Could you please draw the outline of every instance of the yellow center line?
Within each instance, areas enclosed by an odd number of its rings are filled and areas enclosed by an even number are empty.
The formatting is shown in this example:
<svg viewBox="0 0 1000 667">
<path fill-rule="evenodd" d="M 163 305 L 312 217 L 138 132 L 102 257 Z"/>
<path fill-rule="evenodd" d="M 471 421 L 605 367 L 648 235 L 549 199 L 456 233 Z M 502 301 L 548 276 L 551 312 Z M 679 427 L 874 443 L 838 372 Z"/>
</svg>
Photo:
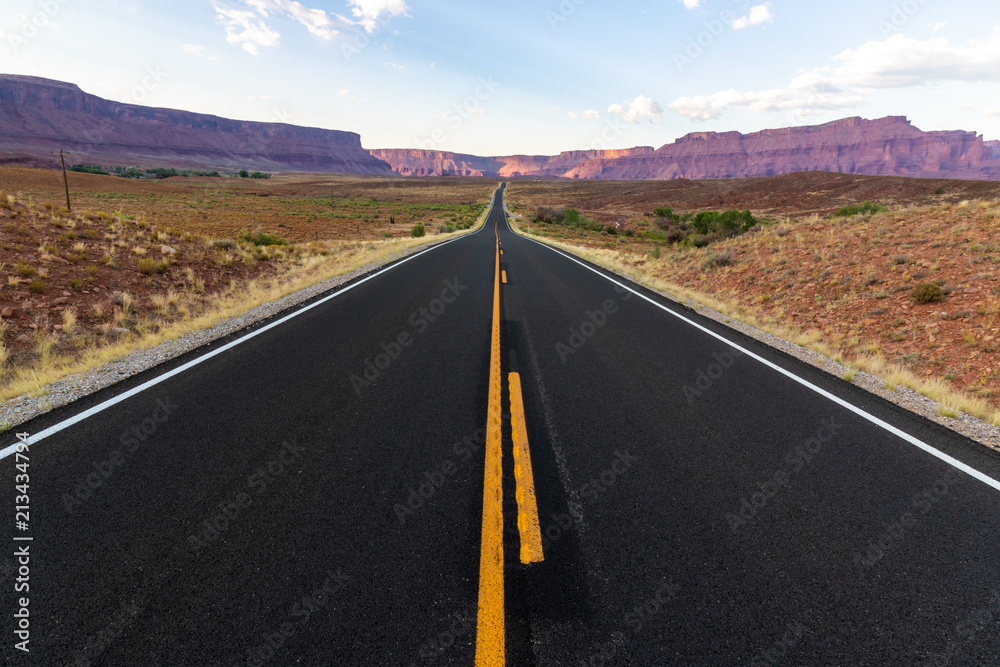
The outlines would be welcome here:
<svg viewBox="0 0 1000 667">
<path fill-rule="evenodd" d="M 502 283 L 505 284 L 507 283 L 507 275 L 505 270 L 503 271 L 502 272 Z"/>
<path fill-rule="evenodd" d="M 518 525 L 520 537 L 520 559 L 523 564 L 542 562 L 544 558 L 538 512 L 528 438 L 526 428 L 520 378 L 518 373 L 509 373 L 509 384 L 515 468 L 516 494 L 518 505 Z"/>
<path fill-rule="evenodd" d="M 502 434 L 500 340 L 500 252 L 497 240 L 489 386 L 488 412 L 486 431 L 484 490 L 476 647 L 476 667 L 505 667 L 504 561 L 503 546 L 502 479 Z"/>
</svg>

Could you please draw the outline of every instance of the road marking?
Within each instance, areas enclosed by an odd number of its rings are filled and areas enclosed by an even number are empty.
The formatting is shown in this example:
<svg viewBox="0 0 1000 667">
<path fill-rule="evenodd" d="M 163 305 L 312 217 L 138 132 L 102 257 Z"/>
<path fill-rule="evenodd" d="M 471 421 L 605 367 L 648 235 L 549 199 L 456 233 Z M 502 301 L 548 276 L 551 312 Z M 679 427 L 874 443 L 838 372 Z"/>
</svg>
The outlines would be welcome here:
<svg viewBox="0 0 1000 667">
<path fill-rule="evenodd" d="M 477 630 L 476 643 L 476 667 L 505 667 L 504 559 L 503 546 L 502 479 L 502 440 L 500 318 L 500 266 L 498 241 L 496 252 L 495 280 L 491 348 L 485 465 Z"/>
<path fill-rule="evenodd" d="M 612 278 L 563 251 L 522 235 L 521 237 L 565 257 L 657 307 L 678 319 L 694 327 L 794 381 L 920 449 L 974 478 L 1000 491 L 1000 482 L 871 414 L 777 365 L 663 305 L 651 298 Z"/>
<path fill-rule="evenodd" d="M 58 423 L 30 436 L 25 442 L 29 445 L 35 444 L 84 420 L 132 397 L 259 335 L 346 293 L 355 288 L 422 255 L 452 243 L 479 233 L 488 225 L 484 222 L 483 226 L 475 232 L 445 241 L 400 260 L 385 268 L 289 314 L 276 321 L 255 330 L 215 350 L 206 353 L 176 368 Z M 0 460 L 15 454 L 20 441 L 0 451 Z M 487 220 L 493 213 L 493 204 L 487 215 Z"/>
<path fill-rule="evenodd" d="M 505 270 L 503 271 L 502 272 L 502 283 L 505 284 L 507 283 L 507 275 Z"/>
<path fill-rule="evenodd" d="M 520 378 L 518 373 L 509 373 L 509 385 L 511 408 L 511 421 L 514 450 L 516 493 L 518 505 L 518 525 L 520 537 L 520 559 L 523 564 L 542 562 L 544 557 L 528 438 L 526 428 Z"/>
</svg>

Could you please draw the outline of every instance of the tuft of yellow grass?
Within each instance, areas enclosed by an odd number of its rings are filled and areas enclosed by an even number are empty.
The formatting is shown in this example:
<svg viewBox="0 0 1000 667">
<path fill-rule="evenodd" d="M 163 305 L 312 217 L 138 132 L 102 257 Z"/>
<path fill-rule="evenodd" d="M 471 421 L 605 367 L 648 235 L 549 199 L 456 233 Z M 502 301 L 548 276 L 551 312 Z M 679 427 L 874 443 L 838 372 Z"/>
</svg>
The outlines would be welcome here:
<svg viewBox="0 0 1000 667">
<path fill-rule="evenodd" d="M 0 402 L 21 396 L 43 394 L 46 386 L 66 376 L 85 373 L 138 350 L 148 349 L 169 340 L 174 340 L 192 332 L 209 329 L 229 319 L 298 291 L 373 263 L 380 263 L 399 253 L 477 231 L 484 225 L 487 215 L 487 209 L 469 230 L 447 234 L 429 234 L 422 239 L 396 238 L 377 241 L 322 241 L 315 243 L 315 254 L 301 254 L 285 273 L 263 282 L 255 280 L 243 285 L 231 285 L 230 289 L 195 303 L 181 303 L 179 295 L 174 295 L 178 318 L 155 327 L 144 321 L 131 321 L 134 297 L 125 293 L 122 307 L 115 307 L 112 322 L 102 325 L 107 344 L 84 349 L 79 357 L 55 354 L 55 338 L 36 333 L 36 353 L 39 360 L 34 365 L 12 369 L 0 390 Z M 114 326 L 125 328 L 130 324 L 134 335 L 118 337 L 107 335 Z M 185 270 L 185 278 L 194 287 L 204 291 L 204 282 Z M 96 305 L 93 312 L 99 317 L 103 315 L 103 309 Z M 298 252 L 294 245 L 287 253 Z M 166 304 L 172 303 L 168 292 Z"/>
</svg>

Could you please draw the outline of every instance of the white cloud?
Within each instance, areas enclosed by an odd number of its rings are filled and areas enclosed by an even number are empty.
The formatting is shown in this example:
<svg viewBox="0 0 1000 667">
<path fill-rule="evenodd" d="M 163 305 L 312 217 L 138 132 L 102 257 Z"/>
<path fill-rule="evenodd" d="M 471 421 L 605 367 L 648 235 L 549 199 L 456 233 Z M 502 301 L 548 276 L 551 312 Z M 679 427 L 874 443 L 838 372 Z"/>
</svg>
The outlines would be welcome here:
<svg viewBox="0 0 1000 667">
<path fill-rule="evenodd" d="M 267 101 L 275 99 L 273 95 L 246 95 L 245 98 L 248 101 L 264 100 Z"/>
<path fill-rule="evenodd" d="M 569 112 L 569 117 L 572 119 L 599 119 L 600 115 L 599 111 L 595 110 L 586 110 L 582 112 Z"/>
<path fill-rule="evenodd" d="M 242 0 L 243 3 L 257 11 L 259 15 L 266 18 L 271 14 L 284 15 L 307 28 L 310 33 L 325 40 L 333 39 L 338 33 L 335 21 L 323 10 L 309 8 L 294 0 Z"/>
<path fill-rule="evenodd" d="M 259 47 L 274 47 L 280 43 L 280 34 L 271 29 L 253 12 L 234 9 L 215 5 L 217 21 L 225 27 L 228 43 L 235 46 L 240 46 L 252 55 L 259 55 Z"/>
<path fill-rule="evenodd" d="M 770 11 L 770 3 L 766 3 L 751 8 L 748 16 L 739 18 L 733 21 L 732 27 L 737 30 L 758 26 L 763 24 L 773 22 L 773 17 Z"/>
<path fill-rule="evenodd" d="M 352 8 L 352 14 L 359 19 L 357 23 L 370 33 L 376 32 L 379 27 L 379 18 L 386 13 L 390 19 L 397 16 L 406 14 L 409 10 L 405 0 L 348 0 Z"/>
<path fill-rule="evenodd" d="M 399 70 L 403 71 L 407 70 L 407 66 L 403 65 L 400 65 L 394 62 L 387 62 L 386 61 L 385 66 L 393 68 Z"/>
<path fill-rule="evenodd" d="M 933 24 L 928 24 L 932 29 L 932 35 L 937 34 L 938 31 L 944 28 L 947 24 L 944 22 L 938 22 Z"/>
<path fill-rule="evenodd" d="M 876 90 L 950 81 L 975 82 L 1000 82 L 1000 27 L 985 41 L 973 40 L 964 45 L 954 45 L 943 37 L 920 41 L 895 34 L 883 41 L 870 41 L 856 49 L 847 50 L 834 57 L 835 64 L 806 71 L 795 77 L 783 88 L 748 91 L 725 90 L 710 95 L 679 98 L 668 106 L 680 115 L 701 121 L 719 118 L 724 112 L 736 108 L 746 108 L 757 113 L 782 112 L 803 116 L 826 113 L 855 106 L 866 101 Z"/>
<path fill-rule="evenodd" d="M 628 101 L 623 104 L 613 104 L 607 109 L 611 113 L 621 115 L 624 121 L 630 123 L 636 123 L 644 117 L 648 117 L 653 124 L 658 123 L 662 116 L 663 111 L 659 104 L 654 101 L 650 98 L 639 94 L 634 100 Z"/>
<path fill-rule="evenodd" d="M 701 4 L 702 0 L 681 0 L 686 8 L 691 9 L 698 8 Z"/>
<path fill-rule="evenodd" d="M 260 47 L 274 47 L 280 43 L 280 34 L 271 28 L 265 21 L 273 16 L 283 16 L 302 25 L 313 35 L 325 40 L 330 40 L 339 34 L 337 27 L 350 24 L 345 18 L 329 14 L 323 10 L 310 8 L 294 0 L 239 0 L 240 8 L 218 3 L 214 6 L 218 22 L 226 28 L 227 40 L 230 44 L 240 46 L 252 54 L 257 55 Z"/>
<path fill-rule="evenodd" d="M 207 48 L 203 46 L 192 44 L 182 44 L 182 50 L 187 54 L 211 61 L 218 61 L 222 58 L 209 52 Z"/>
</svg>

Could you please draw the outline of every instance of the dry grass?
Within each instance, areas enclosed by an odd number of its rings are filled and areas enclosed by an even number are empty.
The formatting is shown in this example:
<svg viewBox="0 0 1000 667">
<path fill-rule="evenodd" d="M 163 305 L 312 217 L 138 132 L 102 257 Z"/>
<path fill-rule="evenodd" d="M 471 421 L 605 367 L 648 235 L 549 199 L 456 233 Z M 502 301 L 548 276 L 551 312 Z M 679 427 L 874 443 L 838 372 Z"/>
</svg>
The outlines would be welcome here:
<svg viewBox="0 0 1000 667">
<path fill-rule="evenodd" d="M 905 386 L 937 402 L 940 415 L 953 418 L 964 412 L 1000 427 L 997 399 L 998 355 L 980 347 L 980 337 L 1000 337 L 994 326 L 998 310 L 995 297 L 984 299 L 980 307 L 970 312 L 957 300 L 952 314 L 937 316 L 917 329 L 913 316 L 899 318 L 909 300 L 909 288 L 900 292 L 873 289 L 872 268 L 886 281 L 906 286 L 910 271 L 931 271 L 934 263 L 928 262 L 896 274 L 891 268 L 896 259 L 883 259 L 897 245 L 934 246 L 953 250 L 967 244 L 971 236 L 996 238 L 1000 233 L 996 215 L 1000 203 L 987 201 L 907 209 L 845 223 L 856 227 L 848 232 L 814 217 L 717 244 L 740 259 L 740 266 L 705 270 L 706 259 L 720 251 L 715 245 L 705 250 L 666 249 L 659 261 L 640 245 L 606 247 L 606 236 L 578 237 L 563 241 L 531 234 L 534 238 L 579 256 L 683 302 L 695 302 L 851 367 L 844 379 L 854 380 L 857 368 L 882 379 L 887 390 Z M 857 322 L 867 291 L 872 305 L 888 302 L 878 320 L 891 330 L 892 323 L 904 320 L 904 325 L 881 339 L 870 336 L 878 328 L 870 318 L 864 327 Z M 965 256 L 956 251 L 953 257 L 942 251 L 940 261 L 951 266 L 941 272 L 992 283 L 996 278 L 992 271 L 976 274 L 958 261 Z M 922 337 L 931 336 L 929 346 L 941 342 L 947 328 L 953 342 L 933 348 L 938 364 L 921 356 Z M 944 360 L 960 358 L 964 377 L 935 376 L 932 369 L 959 362 Z M 790 292 L 780 286 L 791 271 L 800 287 L 810 281 L 811 289 Z M 511 222 L 523 233 L 534 226 L 516 218 Z M 971 377 L 979 377 L 974 393 L 965 389 Z M 842 283 L 846 272 L 866 275 Z M 883 348 L 898 350 L 891 361 L 884 356 Z M 986 288 L 965 287 L 965 293 L 978 294 Z M 808 263 L 801 259 L 805 250 L 816 257 Z M 841 276 L 823 273 L 843 266 Z M 798 249 L 797 259 L 788 257 L 790 248 Z M 959 331 L 955 320 L 968 322 Z M 851 238 L 862 248 L 850 248 Z"/>
<path fill-rule="evenodd" d="M 153 311 L 167 318 L 156 324 L 135 312 L 135 298 L 129 293 L 122 294 L 112 312 L 107 313 L 104 304 L 95 304 L 91 311 L 98 319 L 109 318 L 101 327 L 106 343 L 100 344 L 88 338 L 81 338 L 74 342 L 84 341 L 73 354 L 57 351 L 60 339 L 54 335 L 36 333 L 34 337 L 34 362 L 10 368 L 0 329 L 0 401 L 22 396 L 43 393 L 47 385 L 66 376 L 89 371 L 137 350 L 147 349 L 192 332 L 210 328 L 228 319 L 307 287 L 414 248 L 439 242 L 456 234 L 431 234 L 421 239 L 399 238 L 371 241 L 344 241 L 332 240 L 311 243 L 288 257 L 288 263 L 279 274 L 232 284 L 226 289 L 203 297 L 204 283 L 190 266 L 182 274 L 190 285 L 190 292 L 184 294 L 171 290 L 152 298 Z M 62 336 L 84 336 L 78 329 L 76 312 L 67 309 L 62 316 Z M 130 333 L 116 338 L 111 335 L 112 327 L 128 329 Z M 468 233 L 477 230 L 485 223 L 485 210 Z"/>
</svg>

